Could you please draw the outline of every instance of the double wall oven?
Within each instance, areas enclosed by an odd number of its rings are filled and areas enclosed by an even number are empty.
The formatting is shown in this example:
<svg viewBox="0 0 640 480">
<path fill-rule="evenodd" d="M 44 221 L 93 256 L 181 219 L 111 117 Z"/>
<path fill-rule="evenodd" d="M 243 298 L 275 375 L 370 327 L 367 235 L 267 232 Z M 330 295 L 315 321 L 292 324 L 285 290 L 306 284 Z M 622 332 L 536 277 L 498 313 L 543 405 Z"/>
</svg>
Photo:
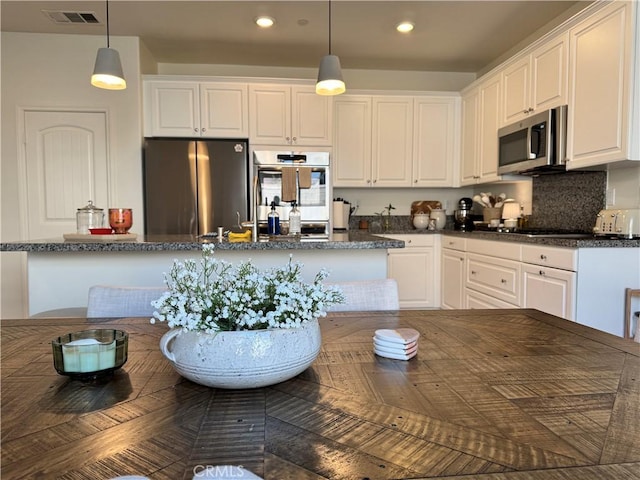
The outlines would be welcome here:
<svg viewBox="0 0 640 480">
<path fill-rule="evenodd" d="M 257 188 L 252 194 L 252 204 L 257 213 L 260 233 L 267 233 L 268 214 L 274 205 L 282 224 L 288 222 L 292 204 L 295 200 L 301 213 L 301 232 L 303 236 L 328 236 L 330 231 L 330 216 L 332 201 L 332 192 L 330 174 L 330 154 L 326 152 L 269 151 L 258 150 L 253 152 L 253 162 L 254 174 L 257 179 Z"/>
</svg>

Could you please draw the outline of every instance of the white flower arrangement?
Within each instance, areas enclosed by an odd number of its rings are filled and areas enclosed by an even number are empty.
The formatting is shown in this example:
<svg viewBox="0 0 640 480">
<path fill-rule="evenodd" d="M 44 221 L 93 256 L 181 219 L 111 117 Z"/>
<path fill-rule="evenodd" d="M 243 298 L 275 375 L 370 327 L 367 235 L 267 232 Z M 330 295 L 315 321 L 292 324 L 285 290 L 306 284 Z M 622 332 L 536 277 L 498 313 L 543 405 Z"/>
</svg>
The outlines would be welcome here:
<svg viewBox="0 0 640 480">
<path fill-rule="evenodd" d="M 344 297 L 338 286 L 328 286 L 321 283 L 329 274 L 324 269 L 317 273 L 312 283 L 304 283 L 301 278 L 302 264 L 290 260 L 285 266 L 272 268 L 262 272 L 249 261 L 240 263 L 236 268 L 228 262 L 214 258 L 214 244 L 205 244 L 200 262 L 188 258 L 183 263 L 175 259 L 169 275 L 165 274 L 165 282 L 169 290 L 151 304 L 156 308 L 150 323 L 166 321 L 170 328 L 180 327 L 184 330 L 211 333 L 220 331 L 251 330 L 270 328 L 296 328 L 306 322 L 326 315 L 326 308 L 331 305 L 344 302 Z"/>
</svg>

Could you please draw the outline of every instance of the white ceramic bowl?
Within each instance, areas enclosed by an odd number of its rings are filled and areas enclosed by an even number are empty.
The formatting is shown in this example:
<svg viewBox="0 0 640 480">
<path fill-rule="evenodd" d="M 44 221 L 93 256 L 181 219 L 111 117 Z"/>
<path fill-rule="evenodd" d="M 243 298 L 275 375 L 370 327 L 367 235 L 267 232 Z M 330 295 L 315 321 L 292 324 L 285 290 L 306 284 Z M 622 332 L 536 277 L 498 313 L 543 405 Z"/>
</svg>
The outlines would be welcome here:
<svg viewBox="0 0 640 480">
<path fill-rule="evenodd" d="M 253 388 L 271 385 L 287 380 L 301 373 L 311 365 L 319 353 L 321 345 L 321 335 L 318 323 L 315 319 L 304 324 L 299 328 L 220 332 L 216 334 L 209 334 L 197 332 L 183 332 L 180 327 L 172 329 L 163 336 L 160 342 L 160 349 L 180 375 L 196 383 L 212 387 L 232 389 Z"/>
<path fill-rule="evenodd" d="M 415 213 L 413 219 L 413 226 L 417 229 L 422 230 L 427 229 L 429 225 L 430 215 L 425 213 Z"/>
</svg>

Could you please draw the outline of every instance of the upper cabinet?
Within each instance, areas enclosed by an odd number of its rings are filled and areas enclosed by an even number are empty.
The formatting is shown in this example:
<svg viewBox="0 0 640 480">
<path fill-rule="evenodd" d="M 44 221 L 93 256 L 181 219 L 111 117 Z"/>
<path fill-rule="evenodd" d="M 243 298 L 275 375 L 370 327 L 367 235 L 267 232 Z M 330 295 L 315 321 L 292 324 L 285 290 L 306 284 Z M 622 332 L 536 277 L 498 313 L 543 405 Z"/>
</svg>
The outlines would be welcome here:
<svg viewBox="0 0 640 480">
<path fill-rule="evenodd" d="M 442 97 L 418 97 L 414 98 L 413 145 L 413 164 L 412 185 L 418 187 L 451 187 L 455 184 L 454 175 L 458 174 L 460 133 L 460 98 L 456 96 L 446 96 Z"/>
<path fill-rule="evenodd" d="M 335 99 L 333 185 L 339 187 L 365 187 L 454 186 L 453 174 L 458 155 L 458 142 L 459 99 L 456 95 L 425 97 L 389 95 L 342 95 Z"/>
<path fill-rule="evenodd" d="M 575 26 L 570 31 L 571 50 L 568 125 L 568 142 L 567 149 L 569 169 L 593 166 L 626 159 L 639 160 L 637 148 L 640 131 L 638 124 L 640 93 L 638 86 L 640 71 L 638 64 L 640 41 L 638 37 L 638 20 L 633 18 L 634 9 L 639 7 L 632 2 L 613 2 Z M 636 52 L 634 67 L 634 40 Z"/>
<path fill-rule="evenodd" d="M 155 80 L 144 82 L 145 107 L 145 136 L 170 137 L 244 138 L 248 138 L 247 84 L 237 83 L 178 81 L 168 81 Z"/>
<path fill-rule="evenodd" d="M 567 103 L 568 32 L 546 41 L 530 53 L 508 65 L 502 72 L 503 104 L 504 115 L 501 121 L 501 126 L 516 122 L 532 114 Z"/>
<path fill-rule="evenodd" d="M 252 144 L 292 146 L 331 146 L 332 142 L 331 131 L 331 124 L 333 112 L 333 97 L 316 95 L 314 86 L 296 86 L 273 84 L 251 84 L 249 88 L 249 112 L 250 120 L 249 139 Z"/>
<path fill-rule="evenodd" d="M 498 130 L 500 122 L 501 106 L 501 79 L 500 74 L 495 74 L 464 94 L 462 98 L 462 156 L 460 164 L 460 185 L 467 185 L 492 182 L 500 180 L 497 170 L 498 166 Z"/>
</svg>

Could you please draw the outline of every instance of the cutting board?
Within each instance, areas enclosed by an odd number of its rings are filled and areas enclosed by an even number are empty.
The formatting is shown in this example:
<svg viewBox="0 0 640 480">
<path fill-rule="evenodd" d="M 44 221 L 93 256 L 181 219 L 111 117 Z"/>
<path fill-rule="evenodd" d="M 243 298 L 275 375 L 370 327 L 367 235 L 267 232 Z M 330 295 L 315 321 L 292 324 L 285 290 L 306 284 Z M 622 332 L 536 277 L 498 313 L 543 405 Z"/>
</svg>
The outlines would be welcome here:
<svg viewBox="0 0 640 480">
<path fill-rule="evenodd" d="M 105 242 L 130 241 L 137 239 L 137 233 L 115 234 L 98 235 L 90 234 L 78 234 L 72 233 L 70 234 L 63 234 L 63 238 L 67 241 L 90 242 Z"/>
<path fill-rule="evenodd" d="M 442 205 L 440 201 L 434 201 L 427 200 L 423 201 L 416 201 L 412 202 L 411 207 L 411 219 L 413 219 L 413 216 L 418 213 L 430 213 L 432 209 L 441 209 Z"/>
</svg>

